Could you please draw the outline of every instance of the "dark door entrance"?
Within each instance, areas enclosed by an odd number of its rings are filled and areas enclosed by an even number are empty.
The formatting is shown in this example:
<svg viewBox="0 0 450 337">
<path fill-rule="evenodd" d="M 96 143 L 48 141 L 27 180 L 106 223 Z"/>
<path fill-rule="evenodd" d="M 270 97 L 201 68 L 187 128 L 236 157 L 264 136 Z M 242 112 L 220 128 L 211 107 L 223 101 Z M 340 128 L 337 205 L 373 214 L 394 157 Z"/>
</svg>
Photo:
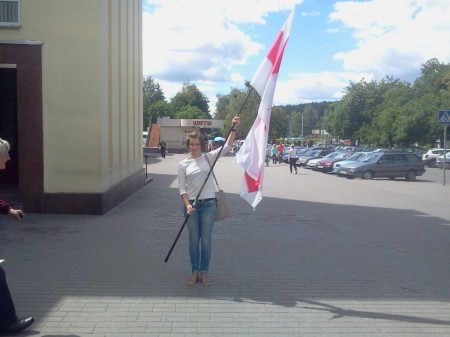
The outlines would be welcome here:
<svg viewBox="0 0 450 337">
<path fill-rule="evenodd" d="M 9 154 L 11 159 L 6 163 L 6 169 L 0 171 L 0 185 L 18 185 L 18 129 L 17 106 L 17 73 L 16 68 L 0 68 L 0 138 L 1 138 L 9 142 L 10 146 Z"/>
</svg>

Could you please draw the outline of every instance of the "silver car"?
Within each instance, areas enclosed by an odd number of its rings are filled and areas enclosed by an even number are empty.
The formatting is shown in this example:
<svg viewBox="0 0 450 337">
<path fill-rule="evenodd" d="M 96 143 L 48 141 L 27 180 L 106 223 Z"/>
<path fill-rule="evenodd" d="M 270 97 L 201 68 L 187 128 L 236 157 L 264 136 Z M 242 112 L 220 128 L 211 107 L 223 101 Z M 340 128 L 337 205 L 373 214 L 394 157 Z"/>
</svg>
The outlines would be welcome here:
<svg viewBox="0 0 450 337">
<path fill-rule="evenodd" d="M 444 156 L 443 155 L 436 157 L 436 167 L 441 168 L 443 167 Z M 450 167 L 450 152 L 447 152 L 445 158 L 445 163 L 446 169 L 449 169 Z"/>
<path fill-rule="evenodd" d="M 358 177 L 363 179 L 384 178 L 394 179 L 398 177 L 403 177 L 408 181 L 414 181 L 417 176 L 421 176 L 425 171 L 424 164 L 419 156 L 413 153 L 387 152 L 381 152 L 377 153 L 374 153 L 364 160 L 360 162 L 355 162 L 340 166 L 339 176 L 344 176 L 351 179 Z"/>
<path fill-rule="evenodd" d="M 429 149 L 427 152 L 422 155 L 422 160 L 424 163 L 426 165 L 430 167 L 436 167 L 436 158 L 444 154 L 444 149 L 442 148 L 432 148 L 434 149 Z"/>
<path fill-rule="evenodd" d="M 341 170 L 341 166 L 344 166 L 350 164 L 354 162 L 362 161 L 369 157 L 369 155 L 373 155 L 373 152 L 356 152 L 349 157 L 345 160 L 334 163 L 332 171 L 333 174 L 339 174 L 340 170 Z"/>
</svg>

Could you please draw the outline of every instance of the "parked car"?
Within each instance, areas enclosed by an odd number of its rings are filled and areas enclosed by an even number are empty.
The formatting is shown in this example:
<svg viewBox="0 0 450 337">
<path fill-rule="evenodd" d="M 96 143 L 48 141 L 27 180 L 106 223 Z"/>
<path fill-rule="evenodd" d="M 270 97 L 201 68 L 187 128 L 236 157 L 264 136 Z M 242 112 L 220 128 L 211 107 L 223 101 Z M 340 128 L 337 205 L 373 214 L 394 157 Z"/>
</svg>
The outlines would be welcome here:
<svg viewBox="0 0 450 337">
<path fill-rule="evenodd" d="M 422 160 L 424 163 L 426 165 L 430 167 L 436 167 L 436 158 L 439 156 L 444 154 L 444 149 L 442 148 L 432 148 L 422 155 Z"/>
<path fill-rule="evenodd" d="M 394 179 L 398 177 L 404 177 L 408 181 L 414 181 L 417 176 L 421 176 L 425 171 L 424 165 L 420 157 L 414 153 L 400 152 L 382 152 L 373 154 L 363 161 L 359 162 L 355 162 L 342 166 L 338 175 L 341 176 L 345 176 L 351 179 L 357 177 L 364 179 L 385 178 Z"/>
<path fill-rule="evenodd" d="M 436 158 L 436 167 L 441 168 L 443 167 L 444 154 Z M 448 169 L 450 168 L 450 152 L 447 152 L 445 156 L 445 168 Z"/>
<path fill-rule="evenodd" d="M 372 152 L 358 152 L 354 153 L 346 159 L 335 163 L 333 165 L 332 173 L 334 174 L 338 174 L 341 168 L 341 167 L 356 161 L 362 161 L 368 157 L 370 155 L 374 153 Z"/>
<path fill-rule="evenodd" d="M 311 169 L 315 169 L 318 162 L 327 158 L 333 158 L 341 155 L 344 153 L 332 152 L 323 157 L 319 157 L 314 159 L 309 160 L 305 166 L 305 168 Z"/>
<path fill-rule="evenodd" d="M 324 150 L 326 149 L 319 150 L 315 150 L 313 149 L 307 152 L 306 152 L 300 156 L 299 157 L 296 163 L 296 164 L 298 167 L 303 166 L 305 166 L 309 160 L 317 158 L 321 158 L 328 154 L 329 153 L 334 151 L 330 150 Z"/>
<path fill-rule="evenodd" d="M 296 152 L 298 157 L 299 156 L 303 154 L 309 150 L 311 149 L 300 147 L 296 147 Z M 288 151 L 285 151 L 282 156 L 282 161 L 286 163 L 289 163 L 288 156 L 289 156 Z"/>
<path fill-rule="evenodd" d="M 413 153 L 419 156 L 420 157 L 422 157 L 423 153 L 427 152 L 426 151 L 424 148 L 417 146 L 394 146 L 391 151 L 394 152 L 400 152 Z"/>
<path fill-rule="evenodd" d="M 338 162 L 345 160 L 352 155 L 352 152 L 348 152 L 344 153 L 337 153 L 337 155 L 332 157 L 328 157 L 328 155 L 318 160 L 316 167 L 312 169 L 325 173 L 330 172 L 333 170 L 333 165 Z"/>
</svg>

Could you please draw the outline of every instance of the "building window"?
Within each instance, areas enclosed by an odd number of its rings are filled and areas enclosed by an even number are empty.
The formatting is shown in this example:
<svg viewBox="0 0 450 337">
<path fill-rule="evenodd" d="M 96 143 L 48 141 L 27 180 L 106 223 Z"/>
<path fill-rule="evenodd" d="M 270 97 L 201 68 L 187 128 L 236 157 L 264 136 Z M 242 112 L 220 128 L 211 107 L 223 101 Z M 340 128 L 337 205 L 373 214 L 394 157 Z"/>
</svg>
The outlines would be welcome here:
<svg viewBox="0 0 450 337">
<path fill-rule="evenodd" d="M 20 0 L 0 0 L 0 27 L 20 27 L 21 25 L 20 4 Z"/>
</svg>

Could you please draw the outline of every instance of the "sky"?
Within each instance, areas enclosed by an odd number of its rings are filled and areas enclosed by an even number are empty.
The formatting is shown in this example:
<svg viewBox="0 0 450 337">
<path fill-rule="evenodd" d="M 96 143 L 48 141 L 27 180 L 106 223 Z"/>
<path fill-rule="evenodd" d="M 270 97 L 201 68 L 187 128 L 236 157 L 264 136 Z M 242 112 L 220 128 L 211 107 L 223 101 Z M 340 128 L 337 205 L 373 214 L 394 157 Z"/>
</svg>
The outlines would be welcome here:
<svg viewBox="0 0 450 337">
<path fill-rule="evenodd" d="M 284 105 L 339 100 L 350 83 L 383 79 L 388 76 L 412 83 L 420 74 L 421 66 L 433 57 L 444 63 L 450 63 L 450 0 L 360 0 L 348 1 L 312 0 L 143 0 L 143 76 L 151 76 L 160 86 L 168 101 L 181 90 L 183 83 L 188 82 L 195 85 L 210 100 L 210 113 L 215 114 L 216 94 L 227 95 L 234 88 L 244 89 L 246 81 L 250 81 L 270 48 L 292 9 L 295 8 L 295 16 L 279 73 L 273 105 Z"/>
</svg>

